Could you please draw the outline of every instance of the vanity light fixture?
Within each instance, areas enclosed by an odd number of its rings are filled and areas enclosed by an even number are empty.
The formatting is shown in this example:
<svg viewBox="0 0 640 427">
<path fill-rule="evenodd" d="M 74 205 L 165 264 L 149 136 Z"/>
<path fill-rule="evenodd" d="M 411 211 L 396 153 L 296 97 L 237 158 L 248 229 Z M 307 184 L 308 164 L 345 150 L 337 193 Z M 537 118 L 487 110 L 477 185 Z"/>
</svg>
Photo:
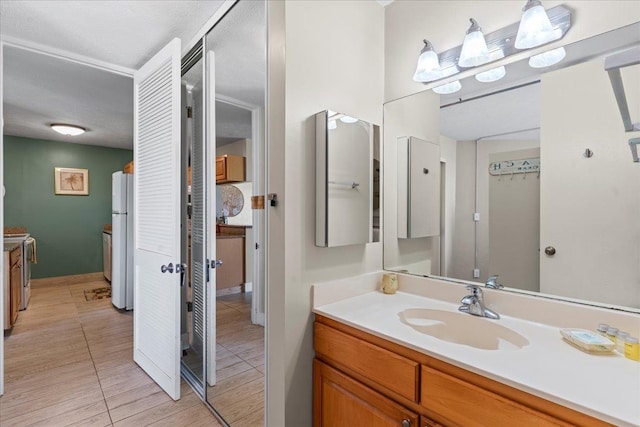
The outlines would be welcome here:
<svg viewBox="0 0 640 427">
<path fill-rule="evenodd" d="M 477 81 L 485 83 L 497 81 L 503 78 L 506 74 L 506 70 L 504 66 L 500 66 L 477 74 L 476 73 L 475 78 Z M 501 48 L 489 53 L 491 61 L 498 60 L 504 58 L 504 54 Z"/>
<path fill-rule="evenodd" d="M 537 47 L 560 38 L 561 33 L 555 30 L 552 25 L 547 13 L 542 5 L 540 0 L 528 0 L 524 7 L 515 42 L 516 49 L 525 49 Z"/>
<path fill-rule="evenodd" d="M 458 66 L 467 68 L 482 65 L 490 61 L 489 53 L 484 35 L 481 28 L 473 18 L 470 18 L 471 25 L 467 31 L 462 47 L 458 62 Z"/>
<path fill-rule="evenodd" d="M 571 10 L 561 5 L 545 10 L 539 0 L 528 0 L 521 22 L 516 22 L 485 35 L 476 21 L 471 18 L 471 26 L 468 30 L 463 44 L 436 54 L 431 44 L 425 40 L 425 46 L 421 52 L 416 71 L 412 80 L 427 84 L 431 87 L 438 86 L 438 81 L 481 65 L 520 53 L 522 48 L 516 47 L 516 39 L 519 33 L 526 34 L 530 22 L 544 21 L 542 25 L 544 36 L 537 34 L 537 43 L 548 43 L 562 39 L 571 26 Z M 496 66 L 491 69 L 481 72 L 476 78 L 480 81 L 494 81 L 503 77 L 506 72 L 500 66 Z M 550 24 L 552 37 L 545 29 L 547 19 Z M 428 67 L 422 64 L 428 60 L 432 61 Z M 497 53 L 503 55 L 497 58 L 493 56 Z M 421 73 L 427 69 L 431 71 L 429 75 L 425 72 Z M 543 12 L 545 19 L 539 18 Z M 529 16 L 539 17 L 534 19 Z"/>
<path fill-rule="evenodd" d="M 53 130 L 63 135 L 76 136 L 82 134 L 87 130 L 84 128 L 79 126 L 66 124 L 59 124 L 55 123 L 50 125 Z"/>
<path fill-rule="evenodd" d="M 354 118 L 350 116 L 344 115 L 338 119 L 344 123 L 355 123 L 359 120 L 356 118 Z"/>
<path fill-rule="evenodd" d="M 435 87 L 433 89 L 434 92 L 440 94 L 450 94 L 454 93 L 458 91 L 462 88 L 461 82 L 457 80 L 455 81 L 450 83 Z"/>
<path fill-rule="evenodd" d="M 418 61 L 416 70 L 412 79 L 417 82 L 428 82 L 436 80 L 442 77 L 442 72 L 437 54 L 434 49 L 432 44 L 428 40 L 424 39 L 423 41 L 425 45 L 421 51 Z"/>
<path fill-rule="evenodd" d="M 560 62 L 566 56 L 566 52 L 564 48 L 560 46 L 560 48 L 555 49 L 533 56 L 529 58 L 529 65 L 533 68 L 542 68 L 551 66 Z"/>
</svg>

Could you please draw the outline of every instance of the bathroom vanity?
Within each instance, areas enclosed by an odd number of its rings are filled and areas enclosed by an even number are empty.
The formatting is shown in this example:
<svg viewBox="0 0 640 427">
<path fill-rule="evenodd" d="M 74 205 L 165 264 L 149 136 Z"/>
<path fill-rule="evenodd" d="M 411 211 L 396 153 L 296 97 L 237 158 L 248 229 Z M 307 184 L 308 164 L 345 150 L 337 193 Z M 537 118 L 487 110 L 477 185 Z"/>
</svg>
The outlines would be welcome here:
<svg viewBox="0 0 640 427">
<path fill-rule="evenodd" d="M 456 299 L 464 295 L 464 287 L 428 279 L 400 275 L 400 292 L 394 295 L 386 295 L 376 289 L 375 274 L 353 279 L 354 285 L 350 287 L 345 280 L 314 286 L 314 345 L 316 356 L 314 363 L 314 426 L 363 425 L 415 427 L 488 425 L 495 426 L 532 425 L 631 426 L 640 424 L 640 410 L 637 403 L 640 399 L 640 365 L 617 354 L 598 356 L 584 353 L 562 341 L 559 331 L 563 321 L 574 325 L 591 322 L 590 315 L 603 315 L 607 321 L 635 331 L 640 328 L 638 316 L 607 317 L 605 310 L 593 309 L 593 313 L 575 312 L 565 302 L 546 300 L 498 291 L 488 292 L 487 304 L 501 313 L 501 320 L 491 320 L 458 312 Z M 541 314 L 548 318 L 548 323 L 539 322 Z"/>
</svg>

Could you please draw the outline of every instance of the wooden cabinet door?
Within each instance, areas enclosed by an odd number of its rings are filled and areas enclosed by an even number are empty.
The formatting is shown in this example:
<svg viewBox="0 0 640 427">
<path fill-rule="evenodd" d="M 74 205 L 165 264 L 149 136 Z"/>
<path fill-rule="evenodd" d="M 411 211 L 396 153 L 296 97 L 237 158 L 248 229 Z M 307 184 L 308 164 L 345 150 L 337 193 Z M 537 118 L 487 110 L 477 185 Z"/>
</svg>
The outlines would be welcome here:
<svg viewBox="0 0 640 427">
<path fill-rule="evenodd" d="M 315 358 L 314 363 L 314 427 L 334 427 L 338 426 L 361 427 L 418 427 L 419 416 L 411 411 L 323 363 Z"/>
<path fill-rule="evenodd" d="M 222 181 L 226 180 L 226 157 L 217 157 L 216 160 L 216 182 Z"/>
<path fill-rule="evenodd" d="M 12 325 L 16 322 L 21 302 L 22 290 L 22 276 L 21 261 L 18 261 L 11 269 L 10 285 L 11 301 L 10 307 L 11 313 L 11 320 L 10 324 Z"/>
</svg>

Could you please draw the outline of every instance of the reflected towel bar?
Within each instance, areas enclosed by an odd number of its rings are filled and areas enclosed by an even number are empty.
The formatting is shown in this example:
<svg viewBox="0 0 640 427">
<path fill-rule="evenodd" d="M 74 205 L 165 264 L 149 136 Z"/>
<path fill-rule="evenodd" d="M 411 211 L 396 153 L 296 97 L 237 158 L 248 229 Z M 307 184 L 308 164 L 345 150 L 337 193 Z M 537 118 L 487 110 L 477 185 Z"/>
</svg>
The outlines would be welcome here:
<svg viewBox="0 0 640 427">
<path fill-rule="evenodd" d="M 328 184 L 351 187 L 351 189 L 356 189 L 361 184 L 354 182 L 342 182 L 332 181 L 328 181 Z"/>
</svg>

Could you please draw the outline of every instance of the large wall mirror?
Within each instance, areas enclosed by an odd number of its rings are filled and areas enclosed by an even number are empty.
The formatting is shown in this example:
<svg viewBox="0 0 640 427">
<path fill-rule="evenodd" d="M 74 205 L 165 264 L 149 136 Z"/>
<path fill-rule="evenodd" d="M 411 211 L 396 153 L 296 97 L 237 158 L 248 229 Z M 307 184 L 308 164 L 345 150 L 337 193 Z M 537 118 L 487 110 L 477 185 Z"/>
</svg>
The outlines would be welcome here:
<svg viewBox="0 0 640 427">
<path fill-rule="evenodd" d="M 633 161 L 629 140 L 640 136 L 640 132 L 626 132 L 605 62 L 607 58 L 640 46 L 640 23 L 628 26 L 565 46 L 566 56 L 557 64 L 544 68 L 531 68 L 528 59 L 506 65 L 506 77 L 493 83 L 481 83 L 472 76 L 460 81 L 462 89 L 456 93 L 439 95 L 430 90 L 384 104 L 384 268 L 418 275 L 443 277 L 457 281 L 485 283 L 491 275 L 500 275 L 498 281 L 506 290 L 538 293 L 640 312 L 640 163 Z M 432 220 L 437 215 L 438 231 L 426 237 L 406 238 L 402 229 L 406 206 L 399 195 L 408 164 L 399 145 L 408 137 L 439 144 L 439 168 L 430 167 L 430 173 L 439 172 L 438 191 L 413 191 L 408 205 L 416 204 Z M 620 69 L 631 118 L 640 121 L 640 64 Z"/>
</svg>

